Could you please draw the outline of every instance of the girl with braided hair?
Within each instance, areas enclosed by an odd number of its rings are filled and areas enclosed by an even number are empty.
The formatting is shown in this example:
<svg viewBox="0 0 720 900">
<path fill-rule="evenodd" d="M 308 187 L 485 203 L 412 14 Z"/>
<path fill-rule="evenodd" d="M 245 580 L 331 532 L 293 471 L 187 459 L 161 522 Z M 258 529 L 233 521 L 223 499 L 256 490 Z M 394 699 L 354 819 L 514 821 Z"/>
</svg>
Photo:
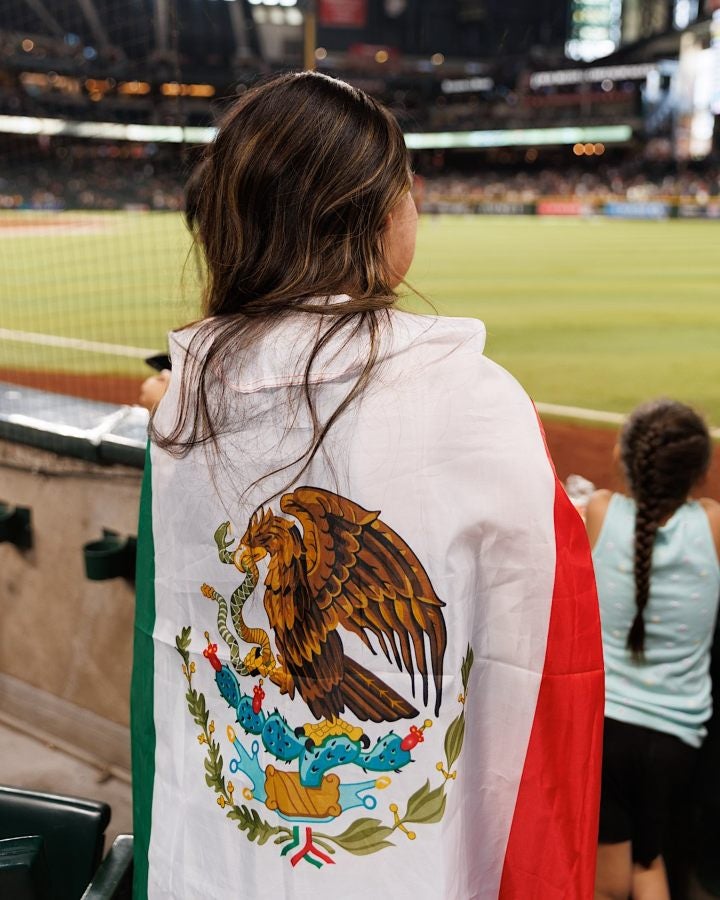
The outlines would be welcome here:
<svg viewBox="0 0 720 900">
<path fill-rule="evenodd" d="M 630 496 L 603 490 L 595 493 L 588 504 L 586 522 L 593 551 L 601 613 L 606 673 L 605 739 L 596 898 L 662 900 L 683 897 L 683 888 L 668 878 L 663 860 L 663 844 L 680 801 L 687 794 L 696 754 L 707 732 L 704 725 L 711 713 L 710 653 L 720 590 L 720 504 L 710 499 L 691 500 L 688 495 L 701 484 L 710 463 L 712 445 L 706 425 L 692 409 L 673 400 L 646 402 L 629 416 L 616 448 Z"/>
</svg>

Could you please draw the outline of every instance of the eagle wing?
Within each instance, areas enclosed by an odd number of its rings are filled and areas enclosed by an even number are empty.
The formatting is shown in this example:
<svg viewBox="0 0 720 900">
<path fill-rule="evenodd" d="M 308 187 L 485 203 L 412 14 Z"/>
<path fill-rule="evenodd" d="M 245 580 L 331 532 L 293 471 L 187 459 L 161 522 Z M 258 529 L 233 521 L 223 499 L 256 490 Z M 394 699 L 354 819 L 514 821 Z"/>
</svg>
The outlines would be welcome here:
<svg viewBox="0 0 720 900">
<path fill-rule="evenodd" d="M 302 487 L 282 497 L 280 505 L 284 513 L 294 516 L 302 525 L 308 587 L 318 608 L 322 611 L 329 629 L 341 626 L 357 635 L 372 652 L 377 653 L 370 638 L 373 634 L 387 658 L 394 658 L 396 665 L 410 673 L 414 697 L 416 668 L 422 680 L 423 702 L 427 705 L 429 676 L 433 677 L 435 688 L 435 715 L 439 712 L 442 696 L 442 676 L 447 637 L 442 608 L 445 604 L 438 598 L 422 565 L 412 550 L 400 536 L 379 519 L 379 512 L 369 511 L 345 497 L 314 487 Z"/>
</svg>

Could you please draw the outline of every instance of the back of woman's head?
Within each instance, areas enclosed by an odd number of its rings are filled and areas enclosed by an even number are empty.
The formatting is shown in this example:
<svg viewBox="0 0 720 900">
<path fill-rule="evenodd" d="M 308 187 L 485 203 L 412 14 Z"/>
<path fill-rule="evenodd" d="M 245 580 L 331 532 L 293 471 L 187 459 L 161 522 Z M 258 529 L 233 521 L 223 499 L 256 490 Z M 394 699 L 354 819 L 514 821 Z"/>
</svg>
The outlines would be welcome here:
<svg viewBox="0 0 720 900">
<path fill-rule="evenodd" d="M 208 148 L 193 182 L 191 216 L 209 270 L 204 309 L 207 315 L 242 314 L 268 316 L 308 297 L 347 293 L 355 299 L 373 298 L 386 307 L 394 298 L 388 272 L 383 265 L 382 234 L 389 213 L 411 184 L 408 155 L 402 133 L 393 116 L 366 94 L 342 82 L 316 73 L 307 72 L 283 75 L 251 89 L 234 102 L 221 121 L 216 139 Z"/>
<path fill-rule="evenodd" d="M 711 457 L 711 441 L 707 427 L 701 417 L 689 407 L 676 401 L 662 399 L 643 404 L 633 411 L 622 430 L 620 438 L 620 457 L 627 482 L 637 506 L 635 537 L 634 568 L 637 612 L 628 636 L 627 645 L 636 661 L 643 657 L 645 633 L 643 613 L 648 601 L 653 544 L 661 520 L 672 513 L 685 502 L 690 492 L 707 472 Z"/>
<path fill-rule="evenodd" d="M 186 220 L 204 257 L 204 314 L 210 319 L 200 325 L 191 339 L 181 379 L 175 423 L 163 434 L 151 423 L 152 441 L 179 457 L 201 444 L 217 448 L 219 435 L 238 426 L 238 410 L 231 407 L 222 369 L 229 359 L 239 369 L 261 337 L 289 312 L 321 319 L 304 365 L 303 393 L 312 421 L 312 435 L 305 453 L 282 469 L 309 465 L 334 422 L 367 387 L 379 354 L 379 318 L 395 303 L 396 274 L 390 264 L 386 230 L 391 212 L 410 188 L 409 157 L 402 132 L 393 116 L 379 102 L 341 81 L 311 72 L 282 75 L 250 89 L 231 105 L 187 184 Z M 338 334 L 348 340 L 362 332 L 368 346 L 362 371 L 334 412 L 321 422 L 314 402 L 310 375 L 322 349 Z M 318 298 L 347 294 L 344 302 L 322 303 Z"/>
</svg>

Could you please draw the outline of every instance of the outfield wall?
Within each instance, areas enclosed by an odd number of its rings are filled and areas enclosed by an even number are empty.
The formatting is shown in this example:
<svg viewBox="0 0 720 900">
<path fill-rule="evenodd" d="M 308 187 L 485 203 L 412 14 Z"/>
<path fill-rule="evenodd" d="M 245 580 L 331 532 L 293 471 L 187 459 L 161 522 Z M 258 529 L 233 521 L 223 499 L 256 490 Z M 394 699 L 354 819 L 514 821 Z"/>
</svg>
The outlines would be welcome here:
<svg viewBox="0 0 720 900">
<path fill-rule="evenodd" d="M 453 197 L 429 199 L 422 204 L 422 212 L 432 214 L 512 215 L 590 217 L 595 216 L 634 220 L 701 219 L 720 220 L 720 198 L 713 197 L 704 202 L 699 202 L 692 198 L 679 197 L 637 201 L 618 199 L 580 199 L 573 197 L 558 196 L 544 198 L 529 202 L 509 199 L 487 200 L 475 200 L 471 197 L 460 199 Z"/>
</svg>

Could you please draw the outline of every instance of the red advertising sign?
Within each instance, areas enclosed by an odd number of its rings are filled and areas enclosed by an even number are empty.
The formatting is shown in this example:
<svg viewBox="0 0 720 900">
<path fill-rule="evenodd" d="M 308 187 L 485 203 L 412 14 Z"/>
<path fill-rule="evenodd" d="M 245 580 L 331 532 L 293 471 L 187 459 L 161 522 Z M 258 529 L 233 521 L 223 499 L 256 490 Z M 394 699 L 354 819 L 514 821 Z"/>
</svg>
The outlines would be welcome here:
<svg viewBox="0 0 720 900">
<path fill-rule="evenodd" d="M 319 25 L 326 27 L 363 28 L 366 26 L 367 0 L 319 0 L 318 7 Z"/>
<path fill-rule="evenodd" d="M 570 199 L 552 199 L 539 201 L 536 208 L 537 215 L 566 216 L 578 216 L 586 214 L 589 211 L 587 205 L 581 201 Z"/>
</svg>

